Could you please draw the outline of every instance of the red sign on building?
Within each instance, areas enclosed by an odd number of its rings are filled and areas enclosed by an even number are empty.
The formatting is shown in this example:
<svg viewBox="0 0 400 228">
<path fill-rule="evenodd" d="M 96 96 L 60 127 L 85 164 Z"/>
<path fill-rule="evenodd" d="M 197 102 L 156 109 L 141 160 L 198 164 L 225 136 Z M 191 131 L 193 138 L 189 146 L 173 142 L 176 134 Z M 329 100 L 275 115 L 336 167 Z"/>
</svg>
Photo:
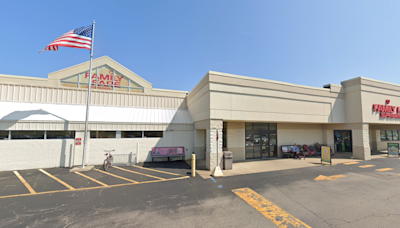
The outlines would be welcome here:
<svg viewBox="0 0 400 228">
<path fill-rule="evenodd" d="M 383 118 L 400 118 L 400 107 L 392 106 L 389 105 L 390 101 L 388 98 L 385 105 L 375 104 L 373 104 L 373 111 L 376 112 L 380 113 L 380 117 Z"/>
<path fill-rule="evenodd" d="M 82 142 L 81 138 L 76 138 L 75 141 L 75 145 L 81 145 L 81 140 Z"/>
</svg>

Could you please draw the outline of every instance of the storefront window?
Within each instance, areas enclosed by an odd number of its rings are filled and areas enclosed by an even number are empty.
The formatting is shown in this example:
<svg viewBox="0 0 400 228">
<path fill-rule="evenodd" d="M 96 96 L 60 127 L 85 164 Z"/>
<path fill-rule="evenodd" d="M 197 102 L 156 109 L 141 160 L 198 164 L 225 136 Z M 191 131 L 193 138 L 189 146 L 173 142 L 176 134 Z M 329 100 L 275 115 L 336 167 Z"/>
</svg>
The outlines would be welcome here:
<svg viewBox="0 0 400 228">
<path fill-rule="evenodd" d="M 9 131 L 0 131 L 0 140 L 7 140 L 9 136 Z"/>
<path fill-rule="evenodd" d="M 397 130 L 380 130 L 380 137 L 382 142 L 385 141 L 399 141 L 399 131 Z"/>
<path fill-rule="evenodd" d="M 163 136 L 163 132 L 161 131 L 144 131 L 144 137 L 147 138 L 151 138 L 153 137 L 158 138 L 162 138 Z"/>
<path fill-rule="evenodd" d="M 90 134 L 90 138 L 116 138 L 116 131 L 91 131 Z"/>
<path fill-rule="evenodd" d="M 382 141 L 386 141 L 386 131 L 385 130 L 381 130 L 380 133 L 381 142 Z"/>
<path fill-rule="evenodd" d="M 392 130 L 386 130 L 386 140 L 389 141 L 393 141 L 392 132 Z"/>
<path fill-rule="evenodd" d="M 43 131 L 11 131 L 11 139 L 44 139 L 45 132 Z"/>
<path fill-rule="evenodd" d="M 121 138 L 142 138 L 142 131 L 122 131 L 121 134 Z"/>
<path fill-rule="evenodd" d="M 399 139 L 399 134 L 398 130 L 394 130 L 392 131 L 393 141 L 398 141 Z"/>
<path fill-rule="evenodd" d="M 47 131 L 46 134 L 46 138 L 49 139 L 74 139 L 75 137 L 75 131 Z"/>
</svg>

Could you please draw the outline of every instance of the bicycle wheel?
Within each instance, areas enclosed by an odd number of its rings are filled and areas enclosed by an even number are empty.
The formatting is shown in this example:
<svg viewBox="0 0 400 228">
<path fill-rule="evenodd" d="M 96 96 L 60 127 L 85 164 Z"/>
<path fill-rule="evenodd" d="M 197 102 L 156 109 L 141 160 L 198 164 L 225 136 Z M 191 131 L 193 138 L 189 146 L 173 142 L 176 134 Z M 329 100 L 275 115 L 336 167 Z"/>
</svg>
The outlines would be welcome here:
<svg viewBox="0 0 400 228">
<path fill-rule="evenodd" d="M 107 171 L 108 167 L 108 164 L 107 159 L 105 159 L 103 165 L 103 170 L 106 171 Z"/>
<path fill-rule="evenodd" d="M 110 164 L 108 165 L 113 166 L 113 157 L 110 157 Z"/>
</svg>

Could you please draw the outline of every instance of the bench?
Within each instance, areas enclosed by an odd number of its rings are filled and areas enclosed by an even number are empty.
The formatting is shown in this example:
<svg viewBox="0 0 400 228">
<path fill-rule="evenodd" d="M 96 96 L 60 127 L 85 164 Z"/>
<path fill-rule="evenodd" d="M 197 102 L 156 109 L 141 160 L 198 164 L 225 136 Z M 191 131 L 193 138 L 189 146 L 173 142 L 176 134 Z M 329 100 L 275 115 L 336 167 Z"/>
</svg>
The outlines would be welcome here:
<svg viewBox="0 0 400 228">
<path fill-rule="evenodd" d="M 182 161 L 186 160 L 185 159 L 184 147 L 154 147 L 151 152 L 152 162 L 152 163 L 154 162 L 154 158 L 168 158 L 168 162 L 169 162 L 171 157 L 182 157 Z"/>
<path fill-rule="evenodd" d="M 292 151 L 293 145 L 282 145 L 281 148 L 283 155 L 283 157 L 288 157 L 286 158 L 293 157 L 294 157 L 294 153 Z"/>
<path fill-rule="evenodd" d="M 154 158 L 168 158 L 168 162 L 170 161 L 170 157 L 182 157 L 182 161 L 186 160 L 185 159 L 185 155 L 157 155 L 153 156 L 152 154 L 152 163 L 154 162 Z"/>
</svg>

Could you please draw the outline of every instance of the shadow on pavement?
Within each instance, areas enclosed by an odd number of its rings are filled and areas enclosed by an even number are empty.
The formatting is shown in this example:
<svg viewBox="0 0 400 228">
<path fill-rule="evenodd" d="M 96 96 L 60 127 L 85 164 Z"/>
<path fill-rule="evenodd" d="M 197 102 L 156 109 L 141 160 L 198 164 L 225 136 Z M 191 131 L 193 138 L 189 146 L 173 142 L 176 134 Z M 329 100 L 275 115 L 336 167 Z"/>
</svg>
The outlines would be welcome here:
<svg viewBox="0 0 400 228">
<path fill-rule="evenodd" d="M 188 164 L 184 161 L 171 161 L 169 162 L 155 162 L 153 163 L 149 162 L 139 163 L 135 165 L 138 166 L 139 166 L 147 168 L 158 168 L 177 169 L 191 169 L 190 165 Z"/>
</svg>

